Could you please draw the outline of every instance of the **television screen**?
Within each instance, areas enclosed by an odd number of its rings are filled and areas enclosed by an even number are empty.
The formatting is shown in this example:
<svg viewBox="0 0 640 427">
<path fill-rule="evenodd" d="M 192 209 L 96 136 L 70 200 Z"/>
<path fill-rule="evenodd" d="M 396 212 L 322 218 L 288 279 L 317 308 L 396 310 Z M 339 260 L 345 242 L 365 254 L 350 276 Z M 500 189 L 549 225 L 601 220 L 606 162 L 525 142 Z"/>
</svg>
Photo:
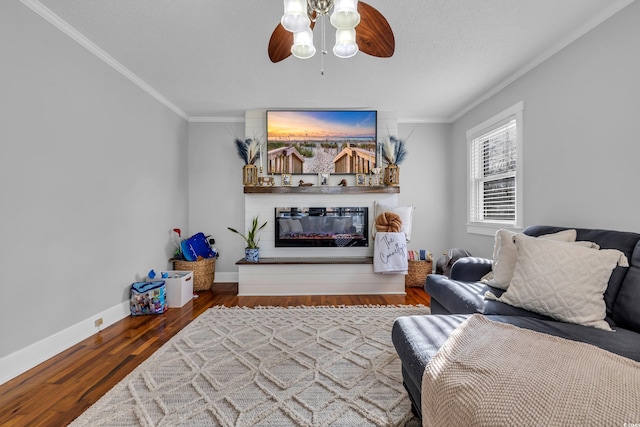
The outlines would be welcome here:
<svg viewBox="0 0 640 427">
<path fill-rule="evenodd" d="M 320 173 L 343 174 L 369 173 L 372 168 L 376 167 L 377 157 L 377 111 L 371 110 L 363 111 L 349 110 L 333 111 L 289 110 L 267 111 L 267 174 L 316 174 Z"/>
</svg>

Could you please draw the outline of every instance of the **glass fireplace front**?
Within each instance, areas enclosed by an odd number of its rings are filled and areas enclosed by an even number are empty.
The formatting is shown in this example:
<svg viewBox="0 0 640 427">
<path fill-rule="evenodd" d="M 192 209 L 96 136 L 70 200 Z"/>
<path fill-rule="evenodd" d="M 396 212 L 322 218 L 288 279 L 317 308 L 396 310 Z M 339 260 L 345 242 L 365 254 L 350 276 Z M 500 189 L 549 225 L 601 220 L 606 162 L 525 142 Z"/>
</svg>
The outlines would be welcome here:
<svg viewBox="0 0 640 427">
<path fill-rule="evenodd" d="M 275 247 L 368 247 L 368 207 L 282 207 L 275 209 Z"/>
</svg>

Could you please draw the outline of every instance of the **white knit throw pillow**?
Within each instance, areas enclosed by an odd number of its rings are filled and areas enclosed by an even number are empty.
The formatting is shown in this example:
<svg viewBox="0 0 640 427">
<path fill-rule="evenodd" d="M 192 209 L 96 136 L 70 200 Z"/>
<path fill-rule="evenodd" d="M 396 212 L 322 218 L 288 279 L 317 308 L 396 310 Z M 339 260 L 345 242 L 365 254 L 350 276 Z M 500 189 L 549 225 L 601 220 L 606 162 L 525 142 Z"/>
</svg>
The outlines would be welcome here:
<svg viewBox="0 0 640 427">
<path fill-rule="evenodd" d="M 599 250 L 571 243 L 531 238 L 523 235 L 516 235 L 514 239 L 517 250 L 517 260 L 512 280 L 506 292 L 499 299 L 489 291 L 484 297 L 548 316 L 558 320 L 609 330 L 609 324 L 605 321 L 606 311 L 604 295 L 610 276 L 617 265 L 628 266 L 628 262 L 624 254 L 620 251 L 612 249 Z"/>
<path fill-rule="evenodd" d="M 516 246 L 513 239 L 518 233 L 505 229 L 501 229 L 496 232 L 493 256 L 493 267 L 492 265 L 493 278 L 489 280 L 485 280 L 485 283 L 493 287 L 505 290 L 507 289 L 512 278 L 517 259 Z M 571 229 L 541 236 L 538 238 L 569 242 L 575 242 L 577 234 L 576 229 Z"/>
</svg>

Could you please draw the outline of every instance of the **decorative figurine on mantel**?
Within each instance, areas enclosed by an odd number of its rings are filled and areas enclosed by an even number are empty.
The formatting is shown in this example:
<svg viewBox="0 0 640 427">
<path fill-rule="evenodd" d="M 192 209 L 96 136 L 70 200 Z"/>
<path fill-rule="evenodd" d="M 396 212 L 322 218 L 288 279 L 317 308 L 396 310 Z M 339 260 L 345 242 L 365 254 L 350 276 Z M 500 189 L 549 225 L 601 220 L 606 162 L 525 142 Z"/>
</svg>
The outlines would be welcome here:
<svg viewBox="0 0 640 427">
<path fill-rule="evenodd" d="M 405 146 L 405 141 L 389 135 L 386 140 L 383 141 L 382 146 L 382 151 L 383 157 L 387 164 L 384 170 L 384 178 L 383 180 L 385 185 L 394 186 L 399 186 L 399 175 L 400 171 L 398 165 L 405 159 L 407 152 Z"/>
<path fill-rule="evenodd" d="M 254 164 L 260 157 L 261 142 L 254 139 L 247 139 L 243 141 L 237 138 L 235 140 L 237 152 L 240 159 L 244 161 L 245 165 L 243 167 L 243 185 L 248 186 L 258 186 L 258 167 Z"/>
<path fill-rule="evenodd" d="M 307 183 L 302 180 L 299 181 L 299 186 L 303 187 L 306 186 L 312 186 L 315 184 L 311 183 Z"/>
<path fill-rule="evenodd" d="M 275 180 L 273 176 L 259 176 L 258 179 L 258 185 L 261 186 L 271 186 L 271 187 L 275 186 Z"/>
</svg>

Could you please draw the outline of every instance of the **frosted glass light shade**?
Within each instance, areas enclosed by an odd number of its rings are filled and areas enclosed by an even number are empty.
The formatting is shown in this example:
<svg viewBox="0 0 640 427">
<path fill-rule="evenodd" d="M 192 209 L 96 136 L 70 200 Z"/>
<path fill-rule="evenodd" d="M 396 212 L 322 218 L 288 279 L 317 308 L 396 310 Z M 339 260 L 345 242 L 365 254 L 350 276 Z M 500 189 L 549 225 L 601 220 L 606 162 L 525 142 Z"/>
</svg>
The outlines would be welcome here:
<svg viewBox="0 0 640 427">
<path fill-rule="evenodd" d="M 338 29 L 353 29 L 360 23 L 360 16 L 357 9 L 358 0 L 335 0 L 333 12 L 330 17 L 330 21 L 333 26 Z"/>
<path fill-rule="evenodd" d="M 308 26 L 305 30 L 298 32 L 294 33 L 294 42 L 291 48 L 291 53 L 296 57 L 302 59 L 306 59 L 310 58 L 315 55 L 316 49 L 313 44 L 313 34 L 311 29 Z"/>
<path fill-rule="evenodd" d="M 294 33 L 302 31 L 310 25 L 310 20 L 307 13 L 307 4 L 306 0 L 284 0 L 284 13 L 281 20 L 281 24 L 286 30 Z"/>
<path fill-rule="evenodd" d="M 355 40 L 356 33 L 354 29 L 337 29 L 336 32 L 336 43 L 333 49 L 333 53 L 340 58 L 349 58 L 354 56 L 359 50 L 358 46 Z"/>
</svg>

